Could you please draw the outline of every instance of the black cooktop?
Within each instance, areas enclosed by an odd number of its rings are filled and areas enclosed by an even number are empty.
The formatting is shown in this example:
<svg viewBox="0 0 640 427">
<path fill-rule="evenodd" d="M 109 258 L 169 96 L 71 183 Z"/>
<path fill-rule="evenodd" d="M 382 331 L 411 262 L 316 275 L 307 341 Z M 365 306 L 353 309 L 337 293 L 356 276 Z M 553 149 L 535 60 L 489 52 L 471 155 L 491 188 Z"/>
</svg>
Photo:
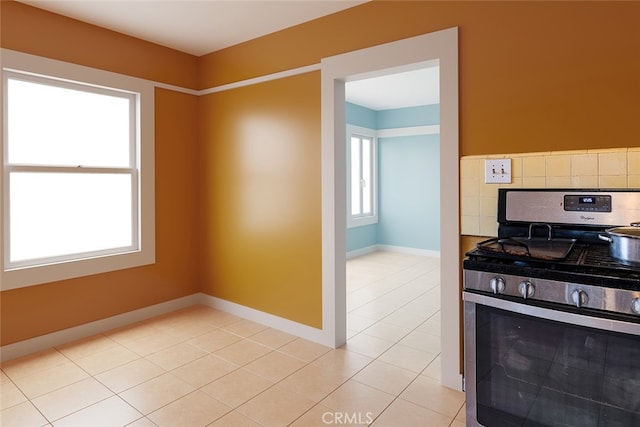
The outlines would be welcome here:
<svg viewBox="0 0 640 427">
<path fill-rule="evenodd" d="M 618 262 L 609 255 L 609 245 L 593 243 L 576 243 L 565 259 L 551 261 L 534 259 L 527 257 L 484 251 L 478 248 L 466 253 L 467 257 L 463 263 L 463 267 L 468 270 L 486 271 L 528 277 L 623 289 L 635 291 L 640 291 L 640 268 L 625 265 Z"/>
</svg>

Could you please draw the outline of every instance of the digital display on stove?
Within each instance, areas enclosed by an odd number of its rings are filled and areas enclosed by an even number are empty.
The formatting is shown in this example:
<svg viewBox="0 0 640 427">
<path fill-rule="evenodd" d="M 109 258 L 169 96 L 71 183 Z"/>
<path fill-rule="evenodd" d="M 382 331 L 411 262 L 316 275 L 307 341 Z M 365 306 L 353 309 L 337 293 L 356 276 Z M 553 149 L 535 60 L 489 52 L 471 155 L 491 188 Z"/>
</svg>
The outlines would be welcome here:
<svg viewBox="0 0 640 427">
<path fill-rule="evenodd" d="M 612 212 L 611 208 L 612 204 L 611 199 L 611 195 L 564 195 L 564 211 L 589 212 Z"/>
<path fill-rule="evenodd" d="M 582 204 L 595 204 L 596 202 L 596 201 L 595 197 L 591 196 L 586 196 L 584 197 L 579 197 L 579 203 Z"/>
</svg>

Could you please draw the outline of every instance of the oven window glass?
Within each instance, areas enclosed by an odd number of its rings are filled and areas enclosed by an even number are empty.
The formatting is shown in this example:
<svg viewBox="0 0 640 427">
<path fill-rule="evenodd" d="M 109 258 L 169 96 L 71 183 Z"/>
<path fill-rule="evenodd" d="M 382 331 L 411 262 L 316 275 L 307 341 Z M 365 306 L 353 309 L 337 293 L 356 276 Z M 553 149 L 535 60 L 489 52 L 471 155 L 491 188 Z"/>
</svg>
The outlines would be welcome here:
<svg viewBox="0 0 640 427">
<path fill-rule="evenodd" d="M 476 304 L 476 367 L 477 420 L 484 426 L 640 426 L 640 337 L 581 327 L 513 313 Z"/>
</svg>

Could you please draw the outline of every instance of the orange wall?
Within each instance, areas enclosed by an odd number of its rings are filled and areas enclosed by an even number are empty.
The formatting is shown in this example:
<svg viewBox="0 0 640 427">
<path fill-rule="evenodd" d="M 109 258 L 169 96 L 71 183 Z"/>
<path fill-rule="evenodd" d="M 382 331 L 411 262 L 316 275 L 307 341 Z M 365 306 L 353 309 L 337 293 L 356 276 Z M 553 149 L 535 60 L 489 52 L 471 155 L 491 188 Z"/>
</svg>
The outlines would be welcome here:
<svg viewBox="0 0 640 427">
<path fill-rule="evenodd" d="M 203 96 L 199 105 L 201 137 L 200 160 L 202 213 L 201 284 L 204 293 L 312 326 L 321 328 L 321 217 L 320 170 L 320 74 L 315 72 L 275 81 Z"/>
<path fill-rule="evenodd" d="M 2 346 L 18 341 L 188 295 L 198 291 L 197 270 L 197 195 L 194 187 L 196 154 L 195 150 L 197 97 L 165 90 L 155 89 L 156 209 L 156 264 L 148 266 L 0 292 L 0 333 Z M 156 71 L 147 61 L 176 69 L 166 74 L 168 83 L 185 84 L 196 76 L 193 58 L 172 50 L 156 47 L 149 49 L 148 44 L 83 24 L 16 3 L 2 1 L 2 47 L 152 79 L 157 78 Z M 121 52 L 127 56 L 133 52 L 136 58 L 145 57 L 143 61 L 122 60 Z M 88 50 L 83 41 L 102 41 Z M 20 37 L 35 32 L 39 37 Z M 69 43 L 69 37 L 77 40 Z"/>
<path fill-rule="evenodd" d="M 460 155 L 636 146 L 640 132 L 640 86 L 637 79 L 640 74 L 640 2 L 544 2 L 374 1 L 348 10 L 201 57 L 199 87 L 212 86 L 316 63 L 324 57 L 455 26 L 459 26 Z"/>
</svg>

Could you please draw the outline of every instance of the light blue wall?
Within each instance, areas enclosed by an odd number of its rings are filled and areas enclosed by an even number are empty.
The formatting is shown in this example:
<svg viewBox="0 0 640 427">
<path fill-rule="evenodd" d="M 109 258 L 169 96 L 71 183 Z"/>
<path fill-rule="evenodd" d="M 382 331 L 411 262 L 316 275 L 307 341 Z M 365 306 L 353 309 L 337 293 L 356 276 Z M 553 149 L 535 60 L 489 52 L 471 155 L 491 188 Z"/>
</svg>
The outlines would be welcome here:
<svg viewBox="0 0 640 427">
<path fill-rule="evenodd" d="M 439 191 L 440 187 L 439 152 L 439 135 L 422 135 L 408 137 L 380 138 L 378 147 L 379 157 L 379 220 L 377 228 L 377 238 L 379 244 L 439 251 L 440 237 Z"/>
<path fill-rule="evenodd" d="M 379 244 L 377 234 L 378 224 L 371 224 L 369 225 L 360 226 L 347 229 L 346 242 L 346 248 L 347 252 L 369 247 Z"/>
<path fill-rule="evenodd" d="M 379 244 L 431 250 L 439 250 L 439 232 L 440 228 L 439 207 L 439 135 L 422 135 L 407 137 L 380 138 L 378 142 L 378 159 L 379 177 L 378 187 L 379 209 L 379 220 L 377 224 L 351 228 L 346 231 L 346 240 L 347 252 Z M 360 106 L 346 103 L 346 123 L 378 130 L 439 124 L 439 105 L 430 105 L 392 110 L 376 111 Z"/>
<path fill-rule="evenodd" d="M 407 127 L 431 125 L 435 125 L 440 123 L 440 113 L 439 104 L 428 105 L 389 110 L 378 111 L 376 123 L 378 129 L 400 128 Z"/>
<path fill-rule="evenodd" d="M 359 126 L 370 129 L 378 129 L 377 118 L 377 112 L 373 110 L 354 104 L 350 103 L 346 103 L 346 123 L 349 124 Z"/>
</svg>

